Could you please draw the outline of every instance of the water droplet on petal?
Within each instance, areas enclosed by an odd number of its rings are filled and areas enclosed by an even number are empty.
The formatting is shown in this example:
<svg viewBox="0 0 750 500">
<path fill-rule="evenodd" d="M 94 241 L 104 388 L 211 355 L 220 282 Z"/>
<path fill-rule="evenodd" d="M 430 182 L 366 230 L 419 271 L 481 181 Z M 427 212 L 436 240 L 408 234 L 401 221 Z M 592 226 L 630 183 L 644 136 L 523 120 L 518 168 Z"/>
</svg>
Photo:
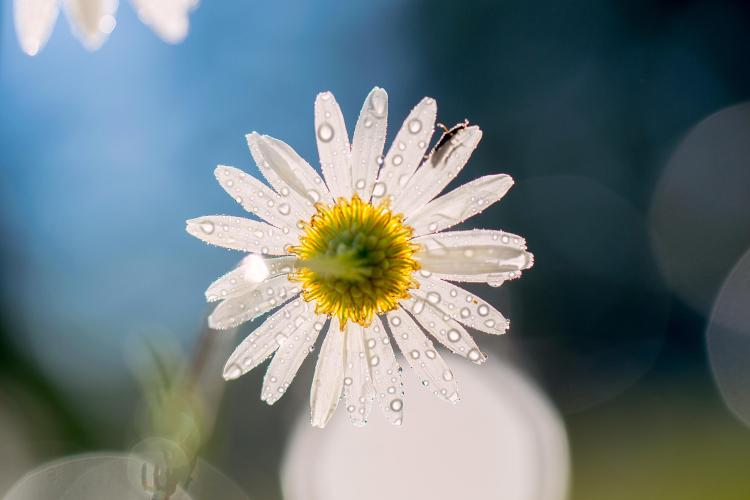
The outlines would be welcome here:
<svg viewBox="0 0 750 500">
<path fill-rule="evenodd" d="M 457 342 L 461 339 L 461 335 L 459 331 L 455 329 L 452 329 L 447 332 L 447 337 L 449 341 L 453 342 Z"/>
<path fill-rule="evenodd" d="M 351 386 L 353 382 L 353 381 L 351 377 L 348 377 L 344 378 L 344 385 L 349 386 Z"/>
<path fill-rule="evenodd" d="M 487 305 L 483 304 L 479 306 L 477 311 L 480 316 L 487 316 L 489 313 L 489 309 Z"/>
<path fill-rule="evenodd" d="M 199 224 L 202 231 L 206 234 L 211 234 L 215 231 L 215 226 L 213 222 L 209 221 L 205 221 Z"/>
<path fill-rule="evenodd" d="M 415 134 L 421 131 L 422 127 L 422 122 L 417 118 L 413 118 L 415 119 L 410 120 L 408 124 L 408 130 L 413 134 Z"/>
<path fill-rule="evenodd" d="M 482 357 L 482 356 L 478 349 L 474 348 L 468 352 L 468 359 L 474 362 L 476 362 L 483 358 Z"/>
<path fill-rule="evenodd" d="M 365 185 L 366 185 L 365 180 L 361 179 L 360 179 L 356 181 L 355 187 L 358 189 L 364 189 Z"/>
<path fill-rule="evenodd" d="M 290 213 L 291 209 L 290 205 L 287 203 L 283 203 L 278 206 L 278 211 L 283 215 L 287 215 Z"/>
<path fill-rule="evenodd" d="M 425 351 L 425 355 L 430 359 L 435 359 L 437 355 L 435 351 L 431 349 L 429 349 Z"/>
<path fill-rule="evenodd" d="M 374 186 L 373 191 L 373 193 L 372 193 L 374 197 L 381 197 L 385 194 L 386 188 L 385 184 L 381 182 L 377 182 Z"/>
<path fill-rule="evenodd" d="M 412 309 L 412 312 L 416 315 L 420 314 L 423 311 L 425 302 L 421 300 L 417 300 L 414 305 Z"/>
<path fill-rule="evenodd" d="M 233 364 L 225 370 L 224 377 L 227 379 L 235 379 L 239 377 L 242 373 L 240 367 L 234 364 Z"/>
<path fill-rule="evenodd" d="M 397 316 L 395 316 L 391 319 L 391 323 L 395 326 L 399 326 L 401 323 L 401 318 Z"/>
<path fill-rule="evenodd" d="M 393 165 L 397 166 L 401 165 L 403 161 L 403 157 L 400 155 L 395 155 L 392 160 Z"/>
<path fill-rule="evenodd" d="M 444 381 L 452 381 L 454 377 L 452 371 L 448 369 L 444 370 L 442 377 L 443 376 Z"/>
<path fill-rule="evenodd" d="M 376 354 L 369 359 L 369 365 L 373 367 L 378 365 L 379 363 L 379 358 Z"/>
<path fill-rule="evenodd" d="M 403 407 L 403 403 L 401 399 L 395 399 L 390 402 L 390 406 L 391 410 L 396 412 L 401 411 L 402 407 Z"/>
<path fill-rule="evenodd" d="M 334 135 L 334 130 L 329 123 L 322 123 L 319 127 L 317 133 L 318 133 L 318 137 L 322 142 L 327 143 L 333 139 Z"/>
<path fill-rule="evenodd" d="M 379 117 L 383 117 L 386 111 L 387 101 L 385 96 L 382 91 L 373 94 L 370 100 L 370 103 L 374 114 Z"/>
<path fill-rule="evenodd" d="M 363 124 L 365 128 L 369 128 L 372 126 L 373 122 L 369 117 L 367 119 L 366 117 L 363 123 Z"/>
<path fill-rule="evenodd" d="M 432 304 L 437 304 L 439 303 L 441 299 L 440 295 L 436 292 L 432 291 L 434 292 L 431 292 L 427 293 L 426 297 L 428 302 Z"/>
<path fill-rule="evenodd" d="M 467 318 L 471 316 L 471 312 L 468 308 L 464 307 L 465 308 L 462 308 L 460 312 L 460 316 L 463 318 Z"/>
<path fill-rule="evenodd" d="M 419 358 L 420 356 L 420 352 L 417 350 L 412 350 L 410 353 L 410 357 L 415 360 Z"/>
</svg>

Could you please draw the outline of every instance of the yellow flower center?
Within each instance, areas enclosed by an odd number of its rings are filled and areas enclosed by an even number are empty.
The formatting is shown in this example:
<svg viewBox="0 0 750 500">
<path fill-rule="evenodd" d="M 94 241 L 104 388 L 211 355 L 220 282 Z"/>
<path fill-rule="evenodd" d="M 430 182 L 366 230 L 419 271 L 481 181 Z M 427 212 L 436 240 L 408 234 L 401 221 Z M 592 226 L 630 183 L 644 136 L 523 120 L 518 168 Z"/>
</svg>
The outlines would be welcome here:
<svg viewBox="0 0 750 500">
<path fill-rule="evenodd" d="M 373 205 L 355 196 L 350 200 L 340 198 L 332 208 L 320 203 L 316 205 L 317 212 L 305 226 L 298 246 L 290 249 L 300 260 L 295 271 L 290 278 L 300 283 L 304 300 L 317 302 L 316 312 L 339 318 L 342 330 L 348 320 L 365 326 L 369 325 L 375 315 L 395 309 L 400 299 L 408 297 L 408 289 L 418 286 L 411 274 L 420 267 L 412 257 L 419 247 L 410 242 L 413 232 L 412 228 L 404 224 L 402 215 L 392 213 L 387 204 Z"/>
</svg>

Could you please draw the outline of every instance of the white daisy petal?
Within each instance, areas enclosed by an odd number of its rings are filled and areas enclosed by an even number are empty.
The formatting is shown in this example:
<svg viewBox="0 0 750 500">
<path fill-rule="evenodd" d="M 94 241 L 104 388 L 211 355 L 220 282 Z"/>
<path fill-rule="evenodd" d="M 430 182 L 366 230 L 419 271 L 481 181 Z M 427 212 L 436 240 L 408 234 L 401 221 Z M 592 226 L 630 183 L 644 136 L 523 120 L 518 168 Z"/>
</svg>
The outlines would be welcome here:
<svg viewBox="0 0 750 500">
<path fill-rule="evenodd" d="M 288 388 L 304 360 L 312 349 L 319 334 L 326 324 L 327 317 L 320 315 L 314 315 L 310 313 L 313 321 L 306 324 L 303 328 L 295 329 L 277 351 L 272 360 L 265 375 L 262 390 L 261 399 L 270 405 L 278 401 Z"/>
<path fill-rule="evenodd" d="M 386 156 L 378 176 L 372 195 L 375 202 L 387 196 L 397 198 L 422 161 L 434 131 L 437 109 L 436 100 L 426 97 L 414 107 L 404 122 Z"/>
<path fill-rule="evenodd" d="M 486 360 L 486 356 L 482 353 L 473 339 L 463 326 L 444 313 L 422 299 L 418 298 L 410 298 L 402 301 L 400 305 L 414 316 L 418 323 L 428 332 L 452 352 L 468 359 L 477 364 L 483 364 Z"/>
<path fill-rule="evenodd" d="M 352 142 L 351 162 L 353 189 L 362 200 L 369 200 L 371 195 L 379 167 L 378 162 L 382 157 L 386 134 L 388 107 L 388 97 L 386 91 L 376 86 L 370 93 L 365 101 L 356 125 Z"/>
<path fill-rule="evenodd" d="M 454 403 L 459 400 L 458 390 L 453 373 L 436 350 L 432 342 L 427 338 L 414 320 L 402 308 L 387 313 L 387 320 L 392 333 L 402 353 L 411 367 L 418 375 L 422 384 L 441 398 Z"/>
<path fill-rule="evenodd" d="M 49 38 L 59 13 L 58 0 L 14 0 L 14 20 L 17 37 L 22 49 L 27 55 L 34 56 L 43 48 Z"/>
<path fill-rule="evenodd" d="M 350 197 L 353 193 L 353 187 L 351 175 L 350 158 L 351 153 L 347 131 L 342 113 L 332 93 L 324 92 L 318 95 L 315 102 L 315 125 L 317 144 L 322 170 L 327 185 L 332 195 L 336 199 L 340 197 Z"/>
<path fill-rule="evenodd" d="M 235 379 L 253 369 L 269 357 L 291 336 L 296 332 L 310 326 L 314 318 L 311 312 L 311 307 L 303 299 L 299 298 L 294 300 L 274 313 L 267 320 L 244 339 L 231 355 L 225 365 L 223 372 L 223 377 L 228 380 Z"/>
<path fill-rule="evenodd" d="M 306 208 L 301 209 L 299 204 L 295 204 L 291 200 L 283 198 L 256 178 L 234 167 L 219 165 L 214 172 L 216 178 L 222 188 L 246 210 L 273 225 L 285 230 L 287 234 L 296 235 L 300 232 L 299 221 L 309 219 L 309 213 Z"/>
<path fill-rule="evenodd" d="M 370 368 L 371 377 L 376 393 L 376 399 L 388 421 L 395 425 L 401 425 L 403 421 L 403 407 L 404 395 L 401 374 L 401 368 L 397 361 L 388 336 L 380 318 L 376 316 L 371 325 L 364 329 L 364 343 L 366 355 Z"/>
<path fill-rule="evenodd" d="M 207 243 L 225 248 L 267 255 L 288 255 L 287 246 L 296 243 L 295 239 L 278 228 L 262 222 L 239 217 L 213 215 L 188 220 L 186 229 L 188 233 Z"/>
<path fill-rule="evenodd" d="M 366 424 L 371 410 L 374 393 L 373 383 L 370 372 L 369 359 L 365 350 L 364 328 L 359 324 L 348 322 L 346 328 L 346 347 L 344 393 L 347 413 L 351 422 L 358 427 Z"/>
<path fill-rule="evenodd" d="M 393 208 L 395 212 L 409 214 L 421 208 L 441 192 L 465 165 L 482 137 L 482 133 L 478 126 L 471 126 L 460 130 L 443 146 L 432 154 L 412 176 L 399 196 L 394 199 Z"/>
<path fill-rule="evenodd" d="M 143 23 L 147 25 L 164 41 L 175 44 L 184 40 L 189 30 L 189 12 L 198 5 L 198 0 L 131 0 L 139 17 Z"/>
<path fill-rule="evenodd" d="M 338 320 L 332 320 L 332 323 L 325 337 L 319 354 L 311 389 L 310 403 L 311 411 L 311 422 L 314 427 L 324 428 L 334 413 L 340 399 L 344 382 L 346 332 L 340 331 Z"/>
<path fill-rule="evenodd" d="M 97 50 L 104 42 L 116 26 L 115 14 L 118 6 L 118 0 L 100 0 L 96 1 L 86 0 L 65 0 L 66 12 L 73 31 L 87 50 Z"/>
<path fill-rule="evenodd" d="M 509 175 L 500 174 L 482 177 L 463 185 L 452 191 L 431 201 L 406 219 L 406 223 L 412 227 L 416 236 L 441 231 L 478 214 L 503 197 L 513 184 L 513 179 Z"/>
<path fill-rule="evenodd" d="M 226 299 L 241 295 L 258 287 L 264 280 L 292 272 L 297 258 L 293 256 L 288 256 L 264 259 L 258 255 L 252 254 L 247 256 L 237 268 L 227 273 L 212 283 L 205 292 L 206 300 L 210 302 Z"/>
<path fill-rule="evenodd" d="M 512 273 L 519 273 L 533 265 L 533 255 L 526 250 L 525 241 L 521 237 L 500 231 L 486 230 L 470 230 L 466 231 L 450 231 L 419 237 L 411 241 L 422 246 L 422 250 L 415 255 L 424 271 L 454 276 L 497 275 L 501 274 L 513 277 Z"/>
<path fill-rule="evenodd" d="M 420 284 L 419 288 L 410 292 L 414 297 L 424 300 L 449 317 L 465 325 L 480 331 L 491 334 L 504 334 L 509 326 L 509 322 L 493 306 L 462 288 L 433 277 L 426 277 L 416 272 L 415 276 Z"/>
<path fill-rule="evenodd" d="M 300 157 L 291 147 L 279 140 L 253 132 L 246 136 L 250 151 L 259 169 L 265 178 L 282 197 L 289 197 L 302 206 L 301 211 L 309 218 L 314 212 L 313 206 L 317 201 L 331 202 L 330 195 L 322 179 L 307 162 Z"/>
<path fill-rule="evenodd" d="M 260 284 L 255 288 L 241 295 L 222 301 L 214 310 L 208 318 L 208 326 L 214 329 L 227 329 L 235 327 L 244 322 L 249 321 L 280 305 L 286 301 L 296 296 L 299 292 L 299 285 L 289 281 L 287 275 L 282 275 L 270 279 Z"/>
</svg>

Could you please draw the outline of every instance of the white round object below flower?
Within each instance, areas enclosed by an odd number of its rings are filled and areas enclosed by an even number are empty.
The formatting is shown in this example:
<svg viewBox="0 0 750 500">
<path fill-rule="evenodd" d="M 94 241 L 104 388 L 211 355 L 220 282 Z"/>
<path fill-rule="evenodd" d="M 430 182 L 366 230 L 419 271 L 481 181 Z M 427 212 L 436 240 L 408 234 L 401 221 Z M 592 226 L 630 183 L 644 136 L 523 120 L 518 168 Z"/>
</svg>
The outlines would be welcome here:
<svg viewBox="0 0 750 500">
<path fill-rule="evenodd" d="M 187 232 L 208 243 L 263 256 L 269 274 L 263 282 L 246 279 L 242 268 L 227 273 L 205 291 L 208 301 L 222 300 L 208 319 L 211 328 L 231 329 L 283 305 L 239 345 L 225 365 L 224 378 L 235 379 L 274 355 L 263 383 L 262 398 L 271 405 L 283 395 L 320 334 L 325 334 L 314 376 L 311 397 L 312 425 L 324 428 L 343 394 L 347 412 L 355 425 L 365 424 L 374 401 L 394 425 L 402 422 L 403 399 L 400 368 L 391 345 L 392 337 L 424 386 L 445 401 L 456 402 L 459 398 L 455 377 L 423 329 L 450 350 L 480 365 L 486 359 L 465 327 L 491 334 L 505 334 L 509 321 L 490 304 L 450 281 L 500 284 L 534 265 L 523 238 L 506 232 L 490 230 L 445 231 L 501 199 L 514 182 L 503 174 L 481 177 L 439 197 L 440 193 L 465 165 L 483 134 L 477 126 L 462 125 L 443 136 L 431 153 L 425 157 L 434 129 L 437 108 L 434 99 L 424 98 L 408 115 L 387 154 L 383 157 L 388 107 L 386 91 L 375 87 L 365 101 L 350 144 L 341 110 L 330 92 L 319 93 L 315 103 L 315 127 L 323 178 L 285 142 L 255 133 L 247 135 L 251 153 L 270 186 L 235 168 L 221 165 L 214 171 L 221 186 L 244 208 L 262 221 L 230 216 L 206 216 L 187 221 Z"/>
<path fill-rule="evenodd" d="M 487 500 L 562 500 L 566 498 L 569 479 L 569 454 L 565 428 L 559 416 L 540 391 L 522 375 L 509 366 L 490 361 L 480 370 L 468 364 L 457 366 L 456 375 L 461 377 L 465 400 L 450 412 L 440 411 L 439 402 L 416 388 L 410 402 L 409 419 L 396 431 L 381 421 L 374 420 L 364 432 L 354 429 L 338 416 L 333 419 L 325 433 L 318 432 L 301 419 L 292 435 L 281 468 L 283 495 L 286 500 L 326 499 L 331 500 L 429 499 L 434 500 L 478 499 Z M 417 382 L 406 381 L 407 388 L 411 389 Z"/>
</svg>

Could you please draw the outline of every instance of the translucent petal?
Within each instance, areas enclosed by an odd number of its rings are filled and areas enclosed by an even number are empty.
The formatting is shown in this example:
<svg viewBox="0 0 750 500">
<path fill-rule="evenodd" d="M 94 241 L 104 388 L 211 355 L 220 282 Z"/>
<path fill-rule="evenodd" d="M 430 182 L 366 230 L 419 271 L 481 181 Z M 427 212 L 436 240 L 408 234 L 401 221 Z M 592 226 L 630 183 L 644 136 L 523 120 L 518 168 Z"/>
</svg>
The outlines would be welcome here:
<svg viewBox="0 0 750 500">
<path fill-rule="evenodd" d="M 262 390 L 261 399 L 270 405 L 278 401 L 288 388 L 304 360 L 312 349 L 319 334 L 325 326 L 327 318 L 322 315 L 314 315 L 311 311 L 310 315 L 313 321 L 291 333 L 283 344 L 279 348 L 273 358 L 265 375 Z"/>
<path fill-rule="evenodd" d="M 329 92 L 323 92 L 318 95 L 315 102 L 315 125 L 317 144 L 322 170 L 326 183 L 331 193 L 334 198 L 344 197 L 349 198 L 353 194 L 350 161 L 350 148 L 347 130 L 340 108 L 333 95 Z"/>
<path fill-rule="evenodd" d="M 15 28 L 18 40 L 22 49 L 27 55 L 34 56 L 42 49 L 47 42 L 59 13 L 58 0 L 14 0 L 13 8 Z"/>
<path fill-rule="evenodd" d="M 300 234 L 299 221 L 309 219 L 309 210 L 280 196 L 256 178 L 234 167 L 219 165 L 214 172 L 215 176 L 222 188 L 246 210 L 271 224 L 284 230 L 286 234 Z"/>
<path fill-rule="evenodd" d="M 401 425 L 403 421 L 403 407 L 404 395 L 401 374 L 401 368 L 397 361 L 388 336 L 380 318 L 376 316 L 370 326 L 364 329 L 364 344 L 366 355 L 370 368 L 370 373 L 376 393 L 375 397 L 387 420 L 395 425 Z"/>
<path fill-rule="evenodd" d="M 386 91 L 376 86 L 370 93 L 365 101 L 355 128 L 352 144 L 351 161 L 353 189 L 361 199 L 368 201 L 370 198 L 379 168 L 378 162 L 382 157 L 386 134 L 388 107 L 388 97 Z"/>
<path fill-rule="evenodd" d="M 412 109 L 404 122 L 388 152 L 385 157 L 374 188 L 372 199 L 376 202 L 386 197 L 397 198 L 422 161 L 434 131 L 437 109 L 436 100 L 426 97 Z"/>
<path fill-rule="evenodd" d="M 406 219 L 407 224 L 414 228 L 414 234 L 419 235 L 441 231 L 465 220 L 479 213 L 502 198 L 514 183 L 509 175 L 500 174 L 479 178 L 433 200 Z"/>
<path fill-rule="evenodd" d="M 464 276 L 473 276 L 479 274 L 490 274 L 519 272 L 533 266 L 533 255 L 526 250 L 525 241 L 521 237 L 500 231 L 486 230 L 470 230 L 466 231 L 452 231 L 417 237 L 412 241 L 422 246 L 422 250 L 415 255 L 423 270 L 430 272 L 437 272 L 448 275 Z"/>
<path fill-rule="evenodd" d="M 401 301 L 400 305 L 414 316 L 417 322 L 429 333 L 445 346 L 454 353 L 464 357 L 477 364 L 483 364 L 486 360 L 486 356 L 481 352 L 471 336 L 464 327 L 447 315 L 422 299 L 418 298 L 412 298 Z"/>
<path fill-rule="evenodd" d="M 244 259 L 237 268 L 220 277 L 209 286 L 205 293 L 207 301 L 211 302 L 238 296 L 253 290 L 264 281 L 282 274 L 288 274 L 292 271 L 297 258 L 293 256 L 288 256 L 265 259 L 252 253 Z"/>
<path fill-rule="evenodd" d="M 290 198 L 303 208 L 299 210 L 309 218 L 314 212 L 314 204 L 319 201 L 330 202 L 331 198 L 322 179 L 305 160 L 300 157 L 291 147 L 281 141 L 268 136 L 262 136 L 254 132 L 246 136 L 251 153 L 260 171 L 266 179 L 283 198 Z"/>
<path fill-rule="evenodd" d="M 296 240 L 292 235 L 284 233 L 282 229 L 270 225 L 263 222 L 238 217 L 213 215 L 196 218 L 187 221 L 187 232 L 207 243 L 225 248 L 253 253 L 259 253 L 263 255 L 284 255 L 289 253 L 286 249 L 288 245 L 294 244 Z"/>
<path fill-rule="evenodd" d="M 344 388 L 344 393 L 347 413 L 351 422 L 358 427 L 366 424 L 372 407 L 372 401 L 374 397 L 374 390 L 368 358 L 365 348 L 364 327 L 350 321 L 346 327 L 346 348 Z"/>
<path fill-rule="evenodd" d="M 394 199 L 393 208 L 395 212 L 409 214 L 421 208 L 441 192 L 465 165 L 482 137 L 482 133 L 478 126 L 471 126 L 460 130 L 442 147 L 431 155 L 412 176 L 399 196 Z"/>
<path fill-rule="evenodd" d="M 198 5 L 198 0 L 131 0 L 140 20 L 154 31 L 164 41 L 175 44 L 184 40 L 189 30 L 189 12 Z"/>
<path fill-rule="evenodd" d="M 73 31 L 87 50 L 97 50 L 104 42 L 116 26 L 115 15 L 118 5 L 118 0 L 65 0 L 66 12 Z"/>
<path fill-rule="evenodd" d="M 424 300 L 449 317 L 469 327 L 491 334 L 504 334 L 509 326 L 509 322 L 505 319 L 501 313 L 488 303 L 460 287 L 433 277 L 426 277 L 421 273 L 416 273 L 415 276 L 420 284 L 419 288 L 410 292 L 414 297 Z"/>
<path fill-rule="evenodd" d="M 208 318 L 208 326 L 214 329 L 227 329 L 235 327 L 244 322 L 249 321 L 282 304 L 297 295 L 300 291 L 298 284 L 288 281 L 286 274 L 270 279 L 260 284 L 255 288 L 242 295 L 224 300 L 217 306 Z"/>
<path fill-rule="evenodd" d="M 301 298 L 297 298 L 277 311 L 245 338 L 229 357 L 224 368 L 223 377 L 228 380 L 237 378 L 253 369 L 269 357 L 291 336 L 297 331 L 310 327 L 314 318 L 311 306 Z"/>
<path fill-rule="evenodd" d="M 332 320 L 334 324 L 330 327 L 322 344 L 315 370 L 311 390 L 310 402 L 311 412 L 311 422 L 314 427 L 324 428 L 334 413 L 340 399 L 344 382 L 345 360 L 345 332 L 340 331 L 338 320 Z"/>
<path fill-rule="evenodd" d="M 411 367 L 417 374 L 423 386 L 432 391 L 437 396 L 454 403 L 459 400 L 458 390 L 453 373 L 436 350 L 432 342 L 427 338 L 414 320 L 401 308 L 387 313 L 387 320 L 392 333 L 402 353 Z"/>
</svg>

